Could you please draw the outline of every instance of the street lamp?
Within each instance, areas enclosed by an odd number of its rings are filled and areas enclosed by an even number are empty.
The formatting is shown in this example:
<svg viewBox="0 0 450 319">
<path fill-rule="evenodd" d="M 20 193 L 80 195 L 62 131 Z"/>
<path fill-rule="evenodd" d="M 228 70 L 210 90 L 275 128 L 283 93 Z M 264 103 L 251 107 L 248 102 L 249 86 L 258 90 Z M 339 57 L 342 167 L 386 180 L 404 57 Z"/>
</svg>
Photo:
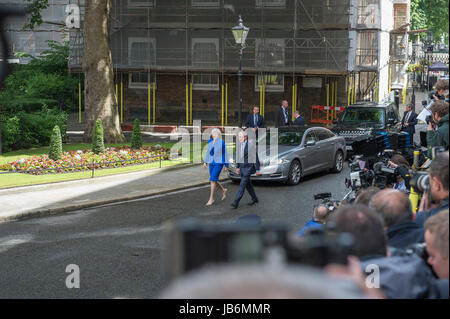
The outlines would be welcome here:
<svg viewBox="0 0 450 319">
<path fill-rule="evenodd" d="M 431 31 L 431 29 L 428 29 L 426 37 L 424 41 L 425 60 L 428 62 L 429 58 L 429 54 L 433 52 L 433 35 Z M 427 64 L 427 85 L 426 89 L 428 92 L 429 88 L 429 68 Z"/>
<path fill-rule="evenodd" d="M 411 102 L 414 108 L 412 109 L 415 109 L 415 89 L 416 81 L 417 77 L 415 72 L 412 72 L 413 81 L 412 84 L 412 95 Z M 413 50 L 412 53 L 412 61 L 415 65 L 416 61 L 416 57 L 417 49 L 419 46 L 419 45 L 415 40 L 412 45 Z"/>
<path fill-rule="evenodd" d="M 239 60 L 238 83 L 238 94 L 239 102 L 238 117 L 239 127 L 242 128 L 242 54 L 245 47 L 245 42 L 250 28 L 244 26 L 241 16 L 239 16 L 238 25 L 232 28 L 232 32 L 235 39 L 236 44 L 240 46 L 239 49 Z"/>
</svg>

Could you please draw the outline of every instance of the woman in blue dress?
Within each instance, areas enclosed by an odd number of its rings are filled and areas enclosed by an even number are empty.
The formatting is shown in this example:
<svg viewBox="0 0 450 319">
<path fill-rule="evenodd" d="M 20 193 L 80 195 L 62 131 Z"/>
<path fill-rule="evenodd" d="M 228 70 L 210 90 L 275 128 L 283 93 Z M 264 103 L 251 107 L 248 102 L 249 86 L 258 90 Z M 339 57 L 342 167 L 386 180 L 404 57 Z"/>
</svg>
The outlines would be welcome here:
<svg viewBox="0 0 450 319">
<path fill-rule="evenodd" d="M 206 169 L 209 163 L 210 183 L 211 188 L 209 201 L 206 204 L 206 206 L 211 206 L 214 202 L 214 197 L 215 189 L 218 187 L 222 190 L 222 200 L 226 199 L 226 194 L 227 190 L 219 182 L 219 176 L 224 166 L 225 166 L 225 172 L 229 166 L 229 161 L 228 154 L 225 143 L 221 138 L 221 133 L 219 129 L 216 128 L 212 130 L 211 136 L 212 136 L 208 142 L 208 146 L 206 154 L 204 161 L 203 168 Z"/>
</svg>

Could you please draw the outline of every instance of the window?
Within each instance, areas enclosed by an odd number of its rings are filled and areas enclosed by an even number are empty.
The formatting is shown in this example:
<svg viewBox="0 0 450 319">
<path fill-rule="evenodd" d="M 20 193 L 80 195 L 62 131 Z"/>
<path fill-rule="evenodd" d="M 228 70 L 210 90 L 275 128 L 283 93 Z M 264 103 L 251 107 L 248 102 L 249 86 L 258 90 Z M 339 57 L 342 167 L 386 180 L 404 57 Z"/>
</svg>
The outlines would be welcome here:
<svg viewBox="0 0 450 319">
<path fill-rule="evenodd" d="M 134 66 L 148 66 L 155 65 L 156 61 L 155 46 L 155 39 L 151 38 L 129 38 L 129 65 Z"/>
<path fill-rule="evenodd" d="M 308 133 L 305 138 L 305 144 L 310 141 L 316 142 L 316 137 L 313 131 L 312 131 Z"/>
<path fill-rule="evenodd" d="M 359 0 L 358 3 L 358 19 L 357 23 L 360 25 L 374 25 L 378 23 L 379 10 L 378 9 L 378 1 L 380 0 Z"/>
<path fill-rule="evenodd" d="M 192 76 L 193 90 L 213 90 L 218 91 L 219 89 L 219 75 L 217 74 L 195 74 Z"/>
<path fill-rule="evenodd" d="M 267 74 L 265 75 L 257 75 L 255 78 L 255 92 L 259 92 L 262 85 L 263 84 L 265 84 L 265 90 L 269 92 L 284 92 L 284 76 L 279 74 Z"/>
<path fill-rule="evenodd" d="M 156 78 L 155 73 L 143 72 L 130 72 L 129 75 L 129 88 L 142 89 L 147 89 L 148 87 L 148 83 L 156 83 Z"/>
<path fill-rule="evenodd" d="M 256 7 L 284 7 L 285 5 L 285 0 L 256 0 Z"/>
<path fill-rule="evenodd" d="M 220 7 L 220 0 L 192 0 L 192 7 Z"/>
<path fill-rule="evenodd" d="M 284 50 L 285 48 L 285 39 L 266 39 L 262 40 L 258 38 L 255 43 L 256 51 L 255 49 L 256 59 L 256 67 L 270 66 L 275 67 L 284 66 L 285 62 Z"/>
<path fill-rule="evenodd" d="M 322 129 L 315 131 L 317 137 L 319 141 L 326 140 L 335 136 L 332 132 Z"/>
<path fill-rule="evenodd" d="M 357 42 L 356 57 L 356 63 L 358 66 L 371 67 L 376 67 L 378 64 L 378 36 L 377 31 L 368 31 L 366 32 L 358 32 Z"/>
<path fill-rule="evenodd" d="M 219 39 L 206 39 L 208 38 L 202 39 L 197 38 L 192 40 L 192 65 L 194 66 L 210 68 L 215 68 L 219 66 Z"/>
<path fill-rule="evenodd" d="M 154 0 L 128 0 L 128 7 L 153 7 L 154 5 Z"/>
<path fill-rule="evenodd" d="M 400 28 L 408 23 L 408 17 L 407 8 L 408 10 L 407 4 L 394 4 L 394 29 Z"/>
</svg>

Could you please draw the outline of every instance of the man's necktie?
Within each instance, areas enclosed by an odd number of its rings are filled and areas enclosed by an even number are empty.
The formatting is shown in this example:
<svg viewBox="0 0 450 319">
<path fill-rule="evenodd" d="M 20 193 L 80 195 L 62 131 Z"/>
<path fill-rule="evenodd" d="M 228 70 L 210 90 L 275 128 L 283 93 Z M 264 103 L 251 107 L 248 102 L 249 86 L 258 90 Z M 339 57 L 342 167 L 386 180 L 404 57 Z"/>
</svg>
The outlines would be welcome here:
<svg viewBox="0 0 450 319">
<path fill-rule="evenodd" d="M 256 128 L 257 124 L 257 115 L 254 115 L 254 125 Z"/>
<path fill-rule="evenodd" d="M 405 123 L 409 123 L 408 122 L 411 112 L 408 112 L 405 119 Z"/>
</svg>

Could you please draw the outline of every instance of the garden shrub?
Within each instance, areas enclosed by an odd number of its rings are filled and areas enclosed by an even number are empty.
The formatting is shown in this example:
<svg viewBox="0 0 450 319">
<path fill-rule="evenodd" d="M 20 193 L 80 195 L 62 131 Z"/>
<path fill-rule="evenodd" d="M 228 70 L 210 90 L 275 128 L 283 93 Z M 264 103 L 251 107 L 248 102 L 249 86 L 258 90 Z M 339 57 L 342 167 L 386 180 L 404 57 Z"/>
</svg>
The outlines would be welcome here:
<svg viewBox="0 0 450 319">
<path fill-rule="evenodd" d="M 93 152 L 96 154 L 104 153 L 105 148 L 104 143 L 104 139 L 103 128 L 102 123 L 100 118 L 96 122 L 93 135 L 92 148 Z"/>
<path fill-rule="evenodd" d="M 134 149 L 139 149 L 141 148 L 143 143 L 142 140 L 140 125 L 139 119 L 136 118 L 134 122 L 134 125 L 131 140 L 131 148 Z"/>
<path fill-rule="evenodd" d="M 54 125 L 53 131 L 50 142 L 49 158 L 56 161 L 62 158 L 62 142 L 60 129 L 59 129 L 58 125 Z"/>
</svg>

